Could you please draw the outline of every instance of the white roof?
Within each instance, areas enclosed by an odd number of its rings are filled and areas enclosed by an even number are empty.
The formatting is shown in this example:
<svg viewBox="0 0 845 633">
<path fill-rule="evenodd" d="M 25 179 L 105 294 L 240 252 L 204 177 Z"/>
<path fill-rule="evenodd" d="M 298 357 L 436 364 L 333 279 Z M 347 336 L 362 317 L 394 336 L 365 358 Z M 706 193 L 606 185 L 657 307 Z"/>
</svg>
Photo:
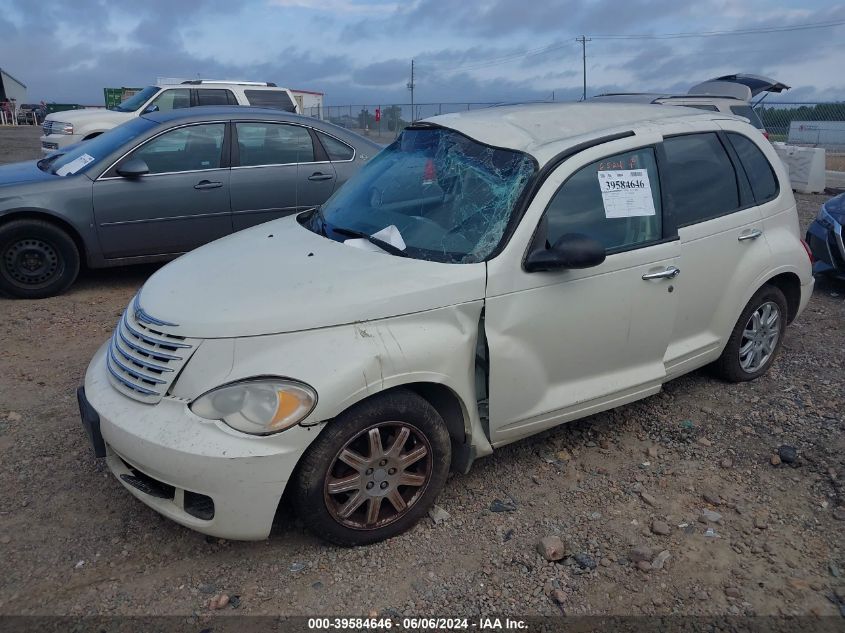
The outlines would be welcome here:
<svg viewBox="0 0 845 633">
<path fill-rule="evenodd" d="M 675 121 L 724 119 L 729 118 L 716 112 L 711 113 L 675 106 L 627 103 L 541 103 L 500 106 L 436 116 L 423 120 L 453 129 L 485 144 L 519 150 L 533 155 L 543 163 L 550 157 L 547 146 L 580 137 L 597 137 L 641 127 L 647 127 Z"/>
</svg>

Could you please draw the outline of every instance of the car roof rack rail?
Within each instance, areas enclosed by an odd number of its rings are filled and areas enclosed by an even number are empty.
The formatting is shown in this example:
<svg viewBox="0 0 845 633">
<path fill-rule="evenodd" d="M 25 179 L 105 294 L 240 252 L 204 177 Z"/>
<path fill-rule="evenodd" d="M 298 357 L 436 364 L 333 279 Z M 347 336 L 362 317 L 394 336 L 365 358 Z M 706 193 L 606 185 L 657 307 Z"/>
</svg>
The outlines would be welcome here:
<svg viewBox="0 0 845 633">
<path fill-rule="evenodd" d="M 278 87 L 276 83 L 272 82 L 237 81 L 219 80 L 214 80 L 197 79 L 193 80 L 185 80 L 179 83 L 189 85 L 220 84 L 244 85 L 247 86 L 272 87 Z"/>
</svg>

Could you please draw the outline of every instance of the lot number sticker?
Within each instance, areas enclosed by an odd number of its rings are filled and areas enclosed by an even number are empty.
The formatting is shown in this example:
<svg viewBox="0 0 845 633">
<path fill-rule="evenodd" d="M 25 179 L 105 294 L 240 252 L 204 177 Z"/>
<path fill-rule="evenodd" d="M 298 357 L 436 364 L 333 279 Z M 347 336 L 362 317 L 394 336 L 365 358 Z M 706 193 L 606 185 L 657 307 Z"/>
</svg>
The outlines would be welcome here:
<svg viewBox="0 0 845 633">
<path fill-rule="evenodd" d="M 623 170 L 597 171 L 606 218 L 622 218 L 655 215 L 655 209 L 647 170 L 641 169 L 639 170 Z"/>
<path fill-rule="evenodd" d="M 55 175 L 64 176 L 68 174 L 74 174 L 81 169 L 94 160 L 94 158 L 86 153 L 73 160 L 57 170 Z"/>
</svg>

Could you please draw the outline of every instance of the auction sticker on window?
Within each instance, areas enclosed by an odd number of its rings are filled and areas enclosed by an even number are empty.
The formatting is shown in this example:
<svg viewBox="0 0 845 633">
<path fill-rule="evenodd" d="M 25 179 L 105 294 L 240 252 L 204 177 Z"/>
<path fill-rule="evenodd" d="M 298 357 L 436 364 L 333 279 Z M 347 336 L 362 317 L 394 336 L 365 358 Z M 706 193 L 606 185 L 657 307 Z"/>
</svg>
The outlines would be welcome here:
<svg viewBox="0 0 845 633">
<path fill-rule="evenodd" d="M 70 174 L 74 174 L 91 162 L 95 159 L 86 153 L 85 153 L 58 169 L 55 173 L 59 176 L 64 176 Z"/>
<path fill-rule="evenodd" d="M 608 218 L 620 218 L 655 215 L 655 209 L 647 170 L 641 169 L 639 170 L 610 170 L 597 172 L 606 216 Z"/>
</svg>

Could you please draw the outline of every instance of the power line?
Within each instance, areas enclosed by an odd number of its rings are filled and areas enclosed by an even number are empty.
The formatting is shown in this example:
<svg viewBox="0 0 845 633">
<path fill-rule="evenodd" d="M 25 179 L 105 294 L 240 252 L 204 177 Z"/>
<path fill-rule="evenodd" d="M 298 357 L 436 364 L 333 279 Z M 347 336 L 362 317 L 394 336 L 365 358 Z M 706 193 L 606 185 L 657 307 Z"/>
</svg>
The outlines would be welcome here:
<svg viewBox="0 0 845 633">
<path fill-rule="evenodd" d="M 429 66 L 429 68 L 446 70 L 453 72 L 479 69 L 489 67 L 516 60 L 540 55 L 572 46 L 572 42 L 565 42 L 560 44 L 554 44 L 518 53 L 514 53 L 504 56 L 470 63 L 463 66 L 449 67 L 442 64 Z"/>
<path fill-rule="evenodd" d="M 601 40 L 652 40 L 717 37 L 721 36 L 762 34 L 831 28 L 845 24 L 845 19 L 831 21 L 779 26 L 746 28 L 729 30 L 720 30 L 696 32 L 686 32 L 659 34 L 615 34 L 591 35 L 590 39 Z M 440 71 L 453 72 L 478 70 L 530 57 L 541 55 L 571 46 L 571 42 L 552 44 L 518 53 L 514 53 L 503 56 L 486 59 L 455 67 L 449 67 L 442 64 L 435 64 L 428 68 Z"/>
<path fill-rule="evenodd" d="M 603 35 L 591 35 L 596 39 L 675 39 L 753 34 L 782 32 L 831 28 L 845 24 L 845 19 L 832 21 L 811 23 L 792 25 L 725 30 L 660 34 L 633 34 Z"/>
</svg>

